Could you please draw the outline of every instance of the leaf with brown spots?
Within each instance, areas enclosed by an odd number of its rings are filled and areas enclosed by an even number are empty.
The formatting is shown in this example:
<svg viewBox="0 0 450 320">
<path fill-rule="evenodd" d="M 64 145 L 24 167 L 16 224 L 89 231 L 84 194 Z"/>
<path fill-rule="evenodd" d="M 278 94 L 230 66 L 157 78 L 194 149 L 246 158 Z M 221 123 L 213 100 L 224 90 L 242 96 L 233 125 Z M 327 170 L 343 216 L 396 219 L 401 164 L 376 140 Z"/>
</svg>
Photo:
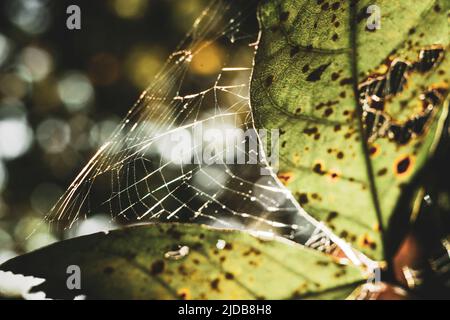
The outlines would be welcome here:
<svg viewBox="0 0 450 320">
<path fill-rule="evenodd" d="M 390 229 L 396 207 L 402 194 L 402 186 L 407 186 L 418 174 L 433 152 L 442 130 L 442 124 L 447 115 L 450 65 L 448 13 L 450 2 L 443 0 L 423 0 L 401 1 L 384 0 L 338 1 L 269 0 L 260 3 L 258 12 L 261 30 L 251 87 L 251 102 L 257 126 L 269 129 L 282 129 L 279 177 L 289 176 L 284 182 L 308 213 L 327 224 L 336 234 L 341 235 L 355 247 L 376 260 L 386 259 L 385 253 L 390 244 L 383 237 Z M 366 29 L 368 5 L 377 5 L 381 10 L 381 29 L 372 31 Z M 328 219 L 330 212 L 334 212 L 333 219 Z"/>
<path fill-rule="evenodd" d="M 60 242 L 50 246 L 13 259 L 1 265 L 0 270 L 9 271 L 42 278 L 46 280 L 38 289 L 45 292 L 49 298 L 71 299 L 79 295 L 85 295 L 89 299 L 299 299 L 305 298 L 324 299 L 344 299 L 365 280 L 358 267 L 340 264 L 329 256 L 285 239 L 276 237 L 269 240 L 263 240 L 246 232 L 217 229 L 200 225 L 180 224 L 149 224 L 113 231 L 107 234 L 99 233 Z M 71 265 L 78 265 L 81 271 L 81 290 L 69 290 L 66 285 L 68 276 L 67 267 Z M 166 252 L 173 252 L 181 247 L 189 247 L 188 253 L 177 259 L 167 258 Z M 179 235 L 178 240 L 166 235 L 174 232 Z"/>
</svg>

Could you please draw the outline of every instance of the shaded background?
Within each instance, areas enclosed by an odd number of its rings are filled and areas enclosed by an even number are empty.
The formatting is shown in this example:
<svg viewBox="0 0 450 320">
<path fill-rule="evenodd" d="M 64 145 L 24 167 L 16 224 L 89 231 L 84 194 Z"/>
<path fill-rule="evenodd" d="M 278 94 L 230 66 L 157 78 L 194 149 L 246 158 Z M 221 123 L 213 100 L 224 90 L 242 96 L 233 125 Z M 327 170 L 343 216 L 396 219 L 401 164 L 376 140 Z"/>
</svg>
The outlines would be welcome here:
<svg viewBox="0 0 450 320">
<path fill-rule="evenodd" d="M 89 158 L 105 140 L 123 117 L 188 31 L 208 2 L 203 0 L 99 0 L 95 1 L 8 0 L 0 2 L 0 263 L 18 254 L 30 251 L 58 240 L 47 228 L 41 228 L 28 237 Z M 193 69 L 200 74 L 214 74 L 221 68 L 217 56 L 221 55 L 220 48 L 213 47 L 202 60 L 209 63 L 194 65 Z M 67 30 L 66 25 L 66 7 L 75 3 L 81 7 L 81 30 Z M 106 224 L 110 217 L 99 216 L 79 226 L 82 230 L 74 230 L 77 235 L 89 232 Z"/>
</svg>

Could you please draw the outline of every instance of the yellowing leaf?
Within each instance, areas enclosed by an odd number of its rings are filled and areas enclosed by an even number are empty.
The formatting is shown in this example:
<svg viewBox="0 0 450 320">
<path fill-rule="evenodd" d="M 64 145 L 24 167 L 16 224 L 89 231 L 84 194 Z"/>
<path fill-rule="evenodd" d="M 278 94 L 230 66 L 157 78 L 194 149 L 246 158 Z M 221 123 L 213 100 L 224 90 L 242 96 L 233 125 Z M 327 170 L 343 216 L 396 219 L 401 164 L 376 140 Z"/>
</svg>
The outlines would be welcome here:
<svg viewBox="0 0 450 320">
<path fill-rule="evenodd" d="M 51 298 L 72 298 L 81 294 L 90 299 L 96 298 L 107 299 L 298 299 L 304 298 L 327 299 L 345 299 L 364 279 L 360 270 L 356 267 L 340 264 L 328 256 L 286 240 L 276 238 L 270 241 L 262 240 L 245 232 L 220 230 L 199 225 L 179 224 L 158 224 L 138 226 L 110 232 L 109 234 L 100 233 L 64 241 L 11 260 L 0 266 L 0 270 L 8 270 L 47 279 L 40 288 Z M 67 273 L 68 266 L 79 266 L 81 274 L 81 290 L 68 290 L 66 284 L 72 273 Z"/>
<path fill-rule="evenodd" d="M 294 194 L 304 209 L 318 220 L 324 221 L 335 233 L 372 258 L 379 260 L 387 258 L 384 252 L 390 244 L 390 239 L 382 238 L 391 227 L 394 212 L 403 189 L 418 173 L 432 153 L 442 130 L 442 123 L 447 116 L 450 58 L 449 54 L 448 1 L 435 0 L 394 1 L 390 0 L 338 1 L 272 0 L 262 2 L 259 8 L 261 38 L 257 52 L 251 90 L 251 101 L 256 123 L 260 127 L 281 130 L 280 177 L 290 177 L 282 180 Z M 370 5 L 381 13 L 381 29 L 369 30 L 366 23 L 373 18 L 367 13 Z"/>
</svg>

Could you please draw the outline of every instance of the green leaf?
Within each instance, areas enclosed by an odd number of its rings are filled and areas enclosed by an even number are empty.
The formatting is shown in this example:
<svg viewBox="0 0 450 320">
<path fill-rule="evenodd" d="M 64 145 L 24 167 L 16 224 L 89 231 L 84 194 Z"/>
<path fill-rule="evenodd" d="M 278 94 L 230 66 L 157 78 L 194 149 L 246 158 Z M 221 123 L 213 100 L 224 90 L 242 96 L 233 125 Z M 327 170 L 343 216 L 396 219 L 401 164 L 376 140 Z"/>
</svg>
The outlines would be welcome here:
<svg viewBox="0 0 450 320">
<path fill-rule="evenodd" d="M 382 238 L 390 228 L 403 188 L 413 180 L 432 153 L 441 133 L 448 106 L 447 101 L 450 64 L 447 12 L 450 4 L 444 0 L 423 0 L 403 1 L 381 0 L 345 1 L 269 0 L 261 3 L 259 10 L 261 37 L 257 52 L 251 87 L 251 101 L 257 126 L 272 129 L 280 129 L 280 166 L 279 177 L 294 194 L 303 208 L 315 218 L 325 222 L 335 233 L 372 258 L 379 260 L 388 258 L 385 253 L 389 241 Z M 367 7 L 377 5 L 381 13 L 381 29 L 370 31 L 367 27 Z"/>
<path fill-rule="evenodd" d="M 245 232 L 214 229 L 200 225 L 178 224 L 156 224 L 138 226 L 110 232 L 109 234 L 100 233 L 64 241 L 11 260 L 2 265 L 0 269 L 45 278 L 46 282 L 37 289 L 44 291 L 50 298 L 72 298 L 76 295 L 84 294 L 89 298 L 116 299 L 171 299 L 176 298 L 199 299 L 282 299 L 297 298 L 332 299 L 345 298 L 364 280 L 359 268 L 340 264 L 328 256 L 284 239 L 278 238 L 263 240 Z M 69 276 L 66 272 L 69 265 L 79 265 L 81 272 L 81 290 L 67 291 L 66 282 Z"/>
</svg>

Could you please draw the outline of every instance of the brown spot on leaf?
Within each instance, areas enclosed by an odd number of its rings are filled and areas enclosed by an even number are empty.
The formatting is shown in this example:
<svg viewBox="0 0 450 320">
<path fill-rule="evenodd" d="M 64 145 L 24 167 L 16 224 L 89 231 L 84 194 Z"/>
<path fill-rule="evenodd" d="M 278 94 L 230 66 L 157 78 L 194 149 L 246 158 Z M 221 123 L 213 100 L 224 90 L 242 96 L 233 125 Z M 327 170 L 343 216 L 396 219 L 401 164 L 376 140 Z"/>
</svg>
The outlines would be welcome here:
<svg viewBox="0 0 450 320">
<path fill-rule="evenodd" d="M 306 81 L 311 82 L 315 82 L 321 79 L 321 77 L 324 72 L 331 64 L 332 63 L 325 63 L 327 64 L 323 64 L 318 67 L 311 72 L 306 79 Z"/>
<path fill-rule="evenodd" d="M 279 173 L 277 177 L 284 185 L 286 185 L 292 180 L 293 176 L 294 176 L 292 172 L 287 172 L 285 173 Z"/>
<path fill-rule="evenodd" d="M 188 274 L 188 272 L 185 266 L 185 264 L 184 266 L 183 264 L 179 266 L 178 269 L 179 273 L 184 276 L 187 276 Z"/>
<path fill-rule="evenodd" d="M 364 234 L 359 238 L 358 243 L 361 247 L 368 248 L 372 249 L 373 251 L 376 247 L 376 244 L 374 240 L 367 234 Z"/>
<path fill-rule="evenodd" d="M 383 168 L 378 171 L 377 175 L 381 177 L 382 176 L 383 176 L 388 172 L 387 168 Z"/>
<path fill-rule="evenodd" d="M 380 149 L 377 145 L 371 145 L 369 148 L 369 153 L 371 157 L 375 157 L 379 153 Z"/>
<path fill-rule="evenodd" d="M 228 272 L 225 273 L 225 278 L 228 280 L 232 280 L 234 279 L 234 275 L 232 273 Z"/>
<path fill-rule="evenodd" d="M 334 211 L 333 211 L 329 213 L 326 219 L 326 223 L 327 221 L 328 223 L 335 219 L 338 215 L 338 213 Z"/>
<path fill-rule="evenodd" d="M 397 160 L 394 167 L 395 169 L 395 173 L 399 175 L 404 175 L 408 173 L 412 166 L 411 167 L 412 163 L 411 158 L 410 156 L 403 156 L 405 157 L 401 157 L 398 161 Z"/>
<path fill-rule="evenodd" d="M 358 13 L 356 17 L 357 22 L 359 23 L 365 20 L 370 17 L 370 13 L 367 13 L 367 10 L 368 6 L 364 6 Z"/>
<path fill-rule="evenodd" d="M 302 131 L 306 134 L 309 135 L 309 136 L 317 133 L 318 131 L 317 127 L 313 127 L 311 128 L 306 128 Z"/>
<path fill-rule="evenodd" d="M 316 110 L 321 110 L 325 105 L 326 104 L 322 102 L 317 105 L 315 107 Z"/>
<path fill-rule="evenodd" d="M 346 269 L 342 269 L 338 271 L 334 274 L 335 279 L 336 278 L 339 278 L 345 275 L 346 273 Z"/>
<path fill-rule="evenodd" d="M 160 274 L 164 271 L 165 265 L 164 261 L 162 260 L 158 260 L 152 263 L 150 271 L 152 275 L 156 275 Z"/>
<path fill-rule="evenodd" d="M 326 2 L 322 4 L 321 9 L 321 10 L 326 11 L 329 9 L 329 4 L 330 3 Z"/>
<path fill-rule="evenodd" d="M 273 83 L 274 77 L 273 75 L 269 75 L 265 80 L 265 85 L 268 86 L 269 86 Z"/>
<path fill-rule="evenodd" d="M 313 168 L 313 172 L 318 173 L 316 174 L 324 175 L 326 173 L 322 168 L 322 164 L 320 163 L 316 163 L 318 164 L 315 164 Z"/>
<path fill-rule="evenodd" d="M 214 279 L 213 281 L 211 281 L 210 285 L 213 290 L 220 291 L 219 288 L 220 279 L 218 278 Z"/>
<path fill-rule="evenodd" d="M 333 112 L 334 111 L 330 108 L 327 108 L 324 113 L 324 117 L 329 117 Z"/>
<path fill-rule="evenodd" d="M 248 250 L 243 253 L 243 256 L 247 256 L 252 255 L 250 254 L 256 255 L 256 256 L 261 254 L 261 251 L 256 248 L 252 247 L 251 246 Z"/>
<path fill-rule="evenodd" d="M 307 194 L 303 193 L 302 192 L 299 196 L 298 200 L 301 205 L 307 204 L 309 202 Z"/>
<path fill-rule="evenodd" d="M 280 21 L 284 22 L 288 20 L 290 13 L 287 11 L 283 11 L 285 12 L 281 12 L 280 15 Z"/>
<path fill-rule="evenodd" d="M 332 10 L 337 10 L 339 9 L 341 4 L 339 3 L 341 2 L 334 2 L 331 6 Z"/>
<path fill-rule="evenodd" d="M 190 294 L 190 290 L 187 288 L 182 288 L 177 291 L 177 293 L 178 297 L 183 300 L 189 300 L 191 296 Z"/>
</svg>

